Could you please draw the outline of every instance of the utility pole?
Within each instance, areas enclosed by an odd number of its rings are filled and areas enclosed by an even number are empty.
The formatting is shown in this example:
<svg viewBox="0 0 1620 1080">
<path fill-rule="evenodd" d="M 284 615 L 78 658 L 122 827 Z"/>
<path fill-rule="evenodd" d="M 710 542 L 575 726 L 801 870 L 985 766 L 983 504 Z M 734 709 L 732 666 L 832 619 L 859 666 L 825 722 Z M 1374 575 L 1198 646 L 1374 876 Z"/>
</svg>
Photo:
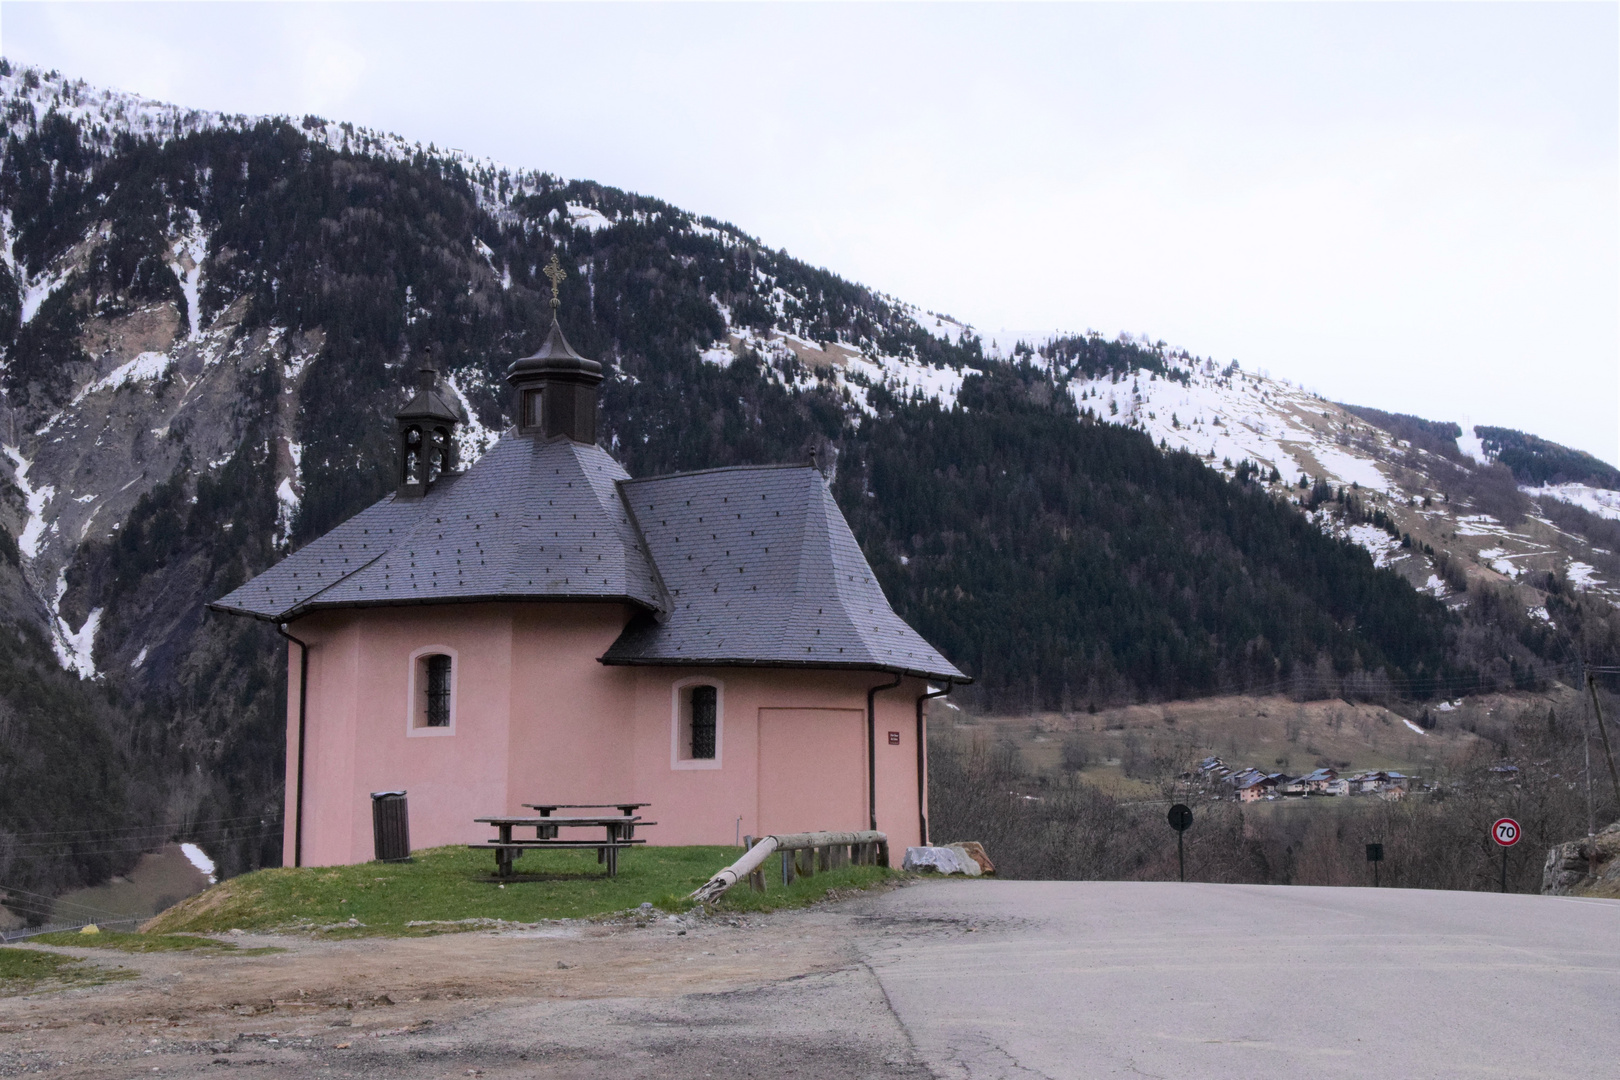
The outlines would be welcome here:
<svg viewBox="0 0 1620 1080">
<path fill-rule="evenodd" d="M 1583 724 L 1583 739 L 1585 754 L 1586 799 L 1588 814 L 1588 837 L 1595 837 L 1595 818 L 1592 787 L 1591 764 L 1591 743 L 1589 726 Z M 1585 710 L 1583 701 L 1583 715 Z"/>
<path fill-rule="evenodd" d="M 1617 806 L 1620 806 L 1620 773 L 1617 772 L 1604 720 L 1596 690 L 1595 677 L 1591 671 L 1586 671 L 1586 680 L 1603 746 L 1613 786 Z"/>
</svg>

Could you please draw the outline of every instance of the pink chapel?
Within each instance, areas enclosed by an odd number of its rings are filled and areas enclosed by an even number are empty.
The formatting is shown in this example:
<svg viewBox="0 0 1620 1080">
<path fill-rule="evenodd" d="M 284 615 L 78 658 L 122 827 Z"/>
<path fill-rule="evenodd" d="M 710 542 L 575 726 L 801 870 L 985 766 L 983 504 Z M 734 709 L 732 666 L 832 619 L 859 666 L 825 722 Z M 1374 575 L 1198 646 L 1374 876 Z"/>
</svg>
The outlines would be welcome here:
<svg viewBox="0 0 1620 1080">
<path fill-rule="evenodd" d="M 533 814 L 524 804 L 640 802 L 659 825 L 645 834 L 655 845 L 732 844 L 739 834 L 880 828 L 894 847 L 924 843 L 927 836 L 925 699 L 971 681 L 893 612 L 819 471 L 809 466 L 736 467 L 636 479 L 595 442 L 600 365 L 575 353 L 555 320 L 540 351 L 509 366 L 516 425 L 470 468 L 457 472 L 454 435 L 464 412 L 430 367 L 397 420 L 397 490 L 210 606 L 275 623 L 290 642 L 284 864 L 333 865 L 368 861 L 373 852 L 370 792 L 407 790 L 414 847 L 488 841 L 478 817 Z"/>
</svg>

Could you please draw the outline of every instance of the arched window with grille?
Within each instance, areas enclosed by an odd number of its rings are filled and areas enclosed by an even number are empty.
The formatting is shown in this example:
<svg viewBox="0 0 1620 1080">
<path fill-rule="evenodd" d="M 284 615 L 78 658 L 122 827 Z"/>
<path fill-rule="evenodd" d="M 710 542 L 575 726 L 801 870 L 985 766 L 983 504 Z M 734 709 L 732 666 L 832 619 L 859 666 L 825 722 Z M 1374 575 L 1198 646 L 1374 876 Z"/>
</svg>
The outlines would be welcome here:
<svg viewBox="0 0 1620 1080">
<path fill-rule="evenodd" d="M 411 657 L 409 679 L 408 735 L 453 734 L 455 724 L 457 663 L 454 651 L 442 646 L 433 646 L 418 650 Z"/>
<path fill-rule="evenodd" d="M 719 768 L 721 762 L 723 727 L 723 685 L 717 680 L 706 678 L 692 678 L 677 682 L 673 688 L 672 711 L 672 767 L 679 769 Z"/>
</svg>

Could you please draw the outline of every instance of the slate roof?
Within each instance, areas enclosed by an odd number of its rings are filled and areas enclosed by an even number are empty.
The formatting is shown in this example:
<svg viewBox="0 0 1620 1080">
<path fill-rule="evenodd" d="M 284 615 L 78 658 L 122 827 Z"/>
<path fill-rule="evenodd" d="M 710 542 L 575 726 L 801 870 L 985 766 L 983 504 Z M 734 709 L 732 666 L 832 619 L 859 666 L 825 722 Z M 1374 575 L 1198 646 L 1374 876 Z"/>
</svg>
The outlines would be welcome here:
<svg viewBox="0 0 1620 1080">
<path fill-rule="evenodd" d="M 611 665 L 755 666 L 877 669 L 966 684 L 970 680 L 893 612 L 820 473 L 809 466 L 740 467 L 634 480 L 601 448 L 560 437 L 548 440 L 508 434 L 465 473 L 444 477 L 418 499 L 389 495 L 209 607 L 282 623 L 320 609 L 431 603 L 567 599 L 630 602 L 642 610 L 600 660 Z"/>
<path fill-rule="evenodd" d="M 279 622 L 325 608 L 496 600 L 624 600 L 654 611 L 665 606 L 656 576 L 614 485 L 628 475 L 603 449 L 562 438 L 545 441 L 506 435 L 467 472 L 442 478 L 421 498 L 401 499 L 391 494 L 213 604 L 213 608 Z"/>
<path fill-rule="evenodd" d="M 666 618 L 634 622 L 601 659 L 607 664 L 750 665 L 873 668 L 959 682 L 971 681 L 893 612 L 820 473 L 809 466 L 729 468 L 622 482 L 620 486 L 660 573 L 671 605 Z"/>
</svg>

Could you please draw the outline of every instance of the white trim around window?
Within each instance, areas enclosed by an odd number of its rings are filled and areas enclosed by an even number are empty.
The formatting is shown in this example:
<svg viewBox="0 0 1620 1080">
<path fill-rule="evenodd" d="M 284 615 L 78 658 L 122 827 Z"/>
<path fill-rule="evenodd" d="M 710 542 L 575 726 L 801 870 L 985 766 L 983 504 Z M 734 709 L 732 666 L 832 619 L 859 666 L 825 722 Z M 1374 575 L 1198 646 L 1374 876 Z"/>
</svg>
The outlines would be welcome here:
<svg viewBox="0 0 1620 1080">
<path fill-rule="evenodd" d="M 721 769 L 724 744 L 724 683 L 714 677 L 698 676 L 678 680 L 672 685 L 671 738 L 671 768 L 675 770 Z M 698 686 L 713 686 L 716 691 L 715 753 L 712 759 L 700 759 L 691 757 L 691 689 Z"/>
<path fill-rule="evenodd" d="M 460 670 L 458 650 L 445 645 L 431 645 L 414 650 L 410 655 L 407 666 L 406 733 L 407 737 L 441 737 L 455 735 L 457 715 L 457 702 Z M 447 724 L 443 726 L 429 726 L 426 722 L 426 709 L 425 658 L 435 655 L 447 656 L 451 659 L 449 715 Z"/>
</svg>

